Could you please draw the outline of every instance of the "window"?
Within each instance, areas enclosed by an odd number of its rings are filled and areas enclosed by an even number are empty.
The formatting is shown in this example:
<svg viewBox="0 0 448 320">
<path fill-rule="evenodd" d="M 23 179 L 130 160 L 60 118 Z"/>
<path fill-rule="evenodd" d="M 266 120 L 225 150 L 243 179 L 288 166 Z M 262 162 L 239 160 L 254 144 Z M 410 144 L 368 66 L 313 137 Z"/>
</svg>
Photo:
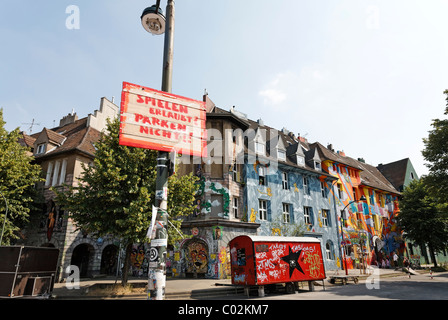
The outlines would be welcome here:
<svg viewBox="0 0 448 320">
<path fill-rule="evenodd" d="M 265 200 L 259 200 L 259 219 L 263 221 L 266 221 L 267 219 L 267 201 Z"/>
<path fill-rule="evenodd" d="M 330 211 L 325 209 L 322 209 L 321 212 L 321 216 L 322 226 L 325 227 L 329 227 L 330 225 L 329 221 L 330 215 Z"/>
<path fill-rule="evenodd" d="M 312 225 L 312 208 L 310 207 L 304 207 L 304 220 L 305 224 L 310 225 Z"/>
<path fill-rule="evenodd" d="M 283 190 L 287 190 L 289 189 L 288 182 L 288 174 L 285 172 L 283 172 L 282 175 L 282 188 Z"/>
<path fill-rule="evenodd" d="M 259 185 L 265 186 L 267 185 L 266 172 L 266 168 L 260 166 L 258 170 L 259 176 Z"/>
<path fill-rule="evenodd" d="M 277 149 L 277 155 L 279 160 L 281 160 L 285 161 L 286 159 L 286 151 L 284 150 Z"/>
<path fill-rule="evenodd" d="M 327 190 L 325 186 L 325 183 L 324 182 L 320 182 L 321 188 L 321 193 L 323 198 L 327 198 Z"/>
<path fill-rule="evenodd" d="M 332 245 L 331 241 L 328 241 L 326 244 L 326 256 L 327 260 L 334 260 Z"/>
<path fill-rule="evenodd" d="M 232 206 L 233 214 L 234 218 L 238 218 L 238 198 L 236 197 L 234 197 L 232 202 Z"/>
<path fill-rule="evenodd" d="M 309 183 L 308 177 L 303 177 L 303 181 L 304 193 L 308 195 L 310 194 Z"/>
<path fill-rule="evenodd" d="M 255 142 L 255 151 L 258 155 L 259 154 L 265 155 L 265 144 L 259 142 Z"/>
<path fill-rule="evenodd" d="M 316 161 L 315 162 L 315 168 L 317 171 L 321 171 L 321 163 Z"/>
<path fill-rule="evenodd" d="M 339 199 L 342 200 L 343 194 L 342 186 L 341 184 L 337 184 L 338 194 Z"/>
<path fill-rule="evenodd" d="M 62 185 L 64 182 L 65 184 L 66 172 L 67 165 L 67 161 L 65 158 L 62 163 L 61 171 L 59 180 L 59 184 Z"/>
<path fill-rule="evenodd" d="M 373 215 L 373 219 L 374 227 L 375 230 L 380 231 L 380 223 L 379 216 L 377 215 Z"/>
<path fill-rule="evenodd" d="M 239 169 L 239 164 L 233 164 L 232 171 L 232 175 L 233 181 L 237 182 L 241 182 L 241 179 L 239 170 L 240 168 Z"/>
<path fill-rule="evenodd" d="M 370 203 L 372 206 L 375 202 L 375 195 L 373 190 L 369 192 L 370 202 Z"/>
<path fill-rule="evenodd" d="M 291 222 L 290 215 L 290 205 L 287 203 L 282 203 L 282 222 L 285 223 L 289 223 Z"/>
<path fill-rule="evenodd" d="M 56 186 L 58 182 L 58 176 L 61 163 L 60 161 L 56 161 L 54 169 L 52 184 L 52 186 Z"/>
<path fill-rule="evenodd" d="M 305 162 L 305 160 L 303 156 L 297 155 L 297 164 L 300 166 L 304 166 Z"/>
<path fill-rule="evenodd" d="M 46 187 L 50 186 L 51 180 L 51 176 L 53 168 L 53 162 L 50 162 L 48 165 L 46 176 L 46 180 L 45 185 Z"/>
<path fill-rule="evenodd" d="M 37 150 L 36 154 L 41 154 L 46 152 L 46 143 L 42 143 L 44 144 L 40 144 L 37 146 Z"/>
</svg>

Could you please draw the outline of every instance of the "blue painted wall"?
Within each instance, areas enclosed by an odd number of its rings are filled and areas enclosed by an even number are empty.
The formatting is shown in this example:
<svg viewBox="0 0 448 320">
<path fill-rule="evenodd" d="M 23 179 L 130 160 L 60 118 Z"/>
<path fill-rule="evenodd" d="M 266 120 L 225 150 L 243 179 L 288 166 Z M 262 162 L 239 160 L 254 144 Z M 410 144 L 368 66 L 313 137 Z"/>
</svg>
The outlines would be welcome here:
<svg viewBox="0 0 448 320">
<path fill-rule="evenodd" d="M 295 224 L 300 224 L 305 225 L 304 216 L 304 207 L 311 207 L 311 225 L 306 226 L 305 236 L 310 236 L 318 238 L 321 240 L 323 254 L 326 271 L 339 269 L 340 264 L 339 260 L 340 254 L 337 232 L 337 222 L 333 194 L 328 191 L 332 187 L 325 182 L 327 198 L 322 196 L 321 185 L 318 174 L 279 164 L 273 168 L 267 168 L 267 186 L 259 185 L 259 178 L 258 169 L 260 164 L 245 164 L 246 181 L 244 205 L 247 211 L 247 221 L 260 223 L 259 235 L 264 236 L 269 236 L 273 235 L 273 222 L 277 222 L 282 221 L 283 203 L 289 203 L 291 212 L 290 219 L 291 228 Z M 259 200 L 267 200 L 267 220 L 260 219 Z M 287 171 L 288 177 L 288 186 L 287 190 L 283 189 L 282 180 L 282 173 Z M 308 176 L 309 194 L 306 194 L 304 190 L 304 175 Z M 322 210 L 328 210 L 327 218 L 329 226 L 325 226 L 322 217 Z M 331 250 L 331 258 L 327 260 L 326 247 L 328 242 Z M 282 234 L 282 236 L 292 236 L 287 234 Z"/>
</svg>

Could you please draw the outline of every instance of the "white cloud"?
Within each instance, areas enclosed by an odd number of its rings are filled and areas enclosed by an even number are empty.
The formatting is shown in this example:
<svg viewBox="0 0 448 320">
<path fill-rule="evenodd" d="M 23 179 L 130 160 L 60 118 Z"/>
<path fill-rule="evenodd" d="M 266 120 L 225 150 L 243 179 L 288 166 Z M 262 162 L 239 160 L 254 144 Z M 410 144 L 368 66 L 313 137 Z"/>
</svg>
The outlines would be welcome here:
<svg viewBox="0 0 448 320">
<path fill-rule="evenodd" d="M 267 89 L 259 92 L 259 95 L 263 97 L 264 99 L 264 104 L 269 105 L 279 105 L 285 101 L 287 97 L 285 93 L 277 89 Z"/>
</svg>

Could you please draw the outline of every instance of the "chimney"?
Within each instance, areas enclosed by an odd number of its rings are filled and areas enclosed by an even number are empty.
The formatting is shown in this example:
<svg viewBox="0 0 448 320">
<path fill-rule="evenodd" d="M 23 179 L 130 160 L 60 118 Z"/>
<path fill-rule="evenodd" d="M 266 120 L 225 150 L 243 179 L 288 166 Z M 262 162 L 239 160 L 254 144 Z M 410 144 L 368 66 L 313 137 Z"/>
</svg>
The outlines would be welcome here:
<svg viewBox="0 0 448 320">
<path fill-rule="evenodd" d="M 327 146 L 327 150 L 328 149 L 333 152 L 334 152 L 334 150 L 332 144 L 328 144 Z"/>
<path fill-rule="evenodd" d="M 337 151 L 337 154 L 343 157 L 347 157 L 346 156 L 344 151 Z"/>
<path fill-rule="evenodd" d="M 65 126 L 65 125 L 73 123 L 78 120 L 78 117 L 74 111 L 73 109 L 73 111 L 66 116 L 65 116 L 60 120 L 59 127 Z"/>
<path fill-rule="evenodd" d="M 365 159 L 361 158 L 358 158 L 359 163 L 360 162 L 365 163 Z"/>
</svg>

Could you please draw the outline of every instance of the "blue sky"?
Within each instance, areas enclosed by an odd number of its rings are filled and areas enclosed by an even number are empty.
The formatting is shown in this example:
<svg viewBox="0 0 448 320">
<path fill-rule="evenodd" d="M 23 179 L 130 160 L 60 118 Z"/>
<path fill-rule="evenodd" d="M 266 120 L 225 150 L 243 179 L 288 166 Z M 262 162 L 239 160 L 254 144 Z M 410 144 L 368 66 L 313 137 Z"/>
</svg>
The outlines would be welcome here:
<svg viewBox="0 0 448 320">
<path fill-rule="evenodd" d="M 310 142 L 332 143 L 334 148 L 354 158 L 362 157 L 370 164 L 388 163 L 409 157 L 419 175 L 427 173 L 421 151 L 433 118 L 442 118 L 446 103 L 443 91 L 448 88 L 448 41 L 446 35 L 448 28 L 448 0 L 280 0 L 276 1 L 258 0 L 187 0 L 176 0 L 173 93 L 201 100 L 205 89 L 216 105 L 227 110 L 234 106 L 254 120 L 261 118 L 266 124 L 279 129 L 285 128 L 306 137 Z M 80 0 L 63 1 L 45 0 L 2 0 L 0 7 L 0 101 L 8 131 L 18 127 L 29 132 L 29 124 L 33 119 L 41 125 L 33 127 L 33 133 L 45 127 L 50 128 L 73 109 L 81 119 L 96 110 L 103 95 L 120 103 L 122 81 L 127 81 L 160 90 L 163 52 L 163 36 L 152 36 L 143 29 L 139 18 L 143 10 L 156 1 Z M 66 8 L 72 4 L 79 8 L 79 29 L 68 29 Z M 164 9 L 167 0 L 161 0 Z"/>
</svg>

